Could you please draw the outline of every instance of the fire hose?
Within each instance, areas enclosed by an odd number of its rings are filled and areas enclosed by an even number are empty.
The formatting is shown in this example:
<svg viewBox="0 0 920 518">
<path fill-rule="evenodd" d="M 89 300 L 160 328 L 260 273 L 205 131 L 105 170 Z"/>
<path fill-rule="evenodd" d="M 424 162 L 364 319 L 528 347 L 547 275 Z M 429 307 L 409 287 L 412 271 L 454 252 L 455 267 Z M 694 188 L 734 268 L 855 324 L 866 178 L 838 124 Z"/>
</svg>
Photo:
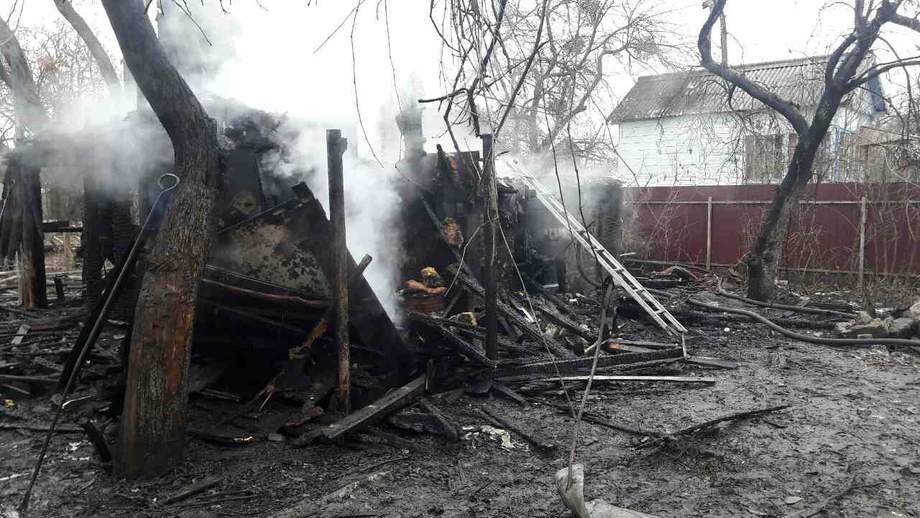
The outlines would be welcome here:
<svg viewBox="0 0 920 518">
<path fill-rule="evenodd" d="M 692 305 L 714 311 L 730 313 L 746 316 L 766 325 L 776 332 L 788 337 L 805 342 L 833 346 L 858 346 L 887 345 L 905 348 L 915 353 L 920 353 L 920 341 L 907 339 L 885 338 L 826 338 L 798 333 L 780 326 L 759 314 L 755 312 L 742 309 L 725 307 L 696 300 L 692 296 L 686 301 Z"/>
</svg>

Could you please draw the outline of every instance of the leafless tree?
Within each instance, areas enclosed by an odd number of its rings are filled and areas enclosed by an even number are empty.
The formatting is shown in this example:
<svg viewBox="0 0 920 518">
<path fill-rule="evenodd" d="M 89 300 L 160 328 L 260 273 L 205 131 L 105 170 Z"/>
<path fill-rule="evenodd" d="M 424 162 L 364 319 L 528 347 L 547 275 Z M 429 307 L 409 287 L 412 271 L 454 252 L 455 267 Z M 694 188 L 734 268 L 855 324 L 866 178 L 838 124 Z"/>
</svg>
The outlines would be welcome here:
<svg viewBox="0 0 920 518">
<path fill-rule="evenodd" d="M 629 2 L 610 0 L 547 0 L 531 2 L 452 0 L 439 12 L 431 2 L 430 14 L 433 25 L 443 39 L 444 51 L 452 60 L 450 77 L 444 77 L 450 88 L 449 94 L 428 101 L 440 101 L 446 124 L 468 123 L 477 135 L 490 125 L 501 149 L 534 154 L 546 152 L 556 140 L 573 137 L 572 148 L 580 157 L 603 156 L 611 143 L 604 122 L 613 102 L 608 83 L 612 63 L 619 66 L 648 65 L 665 60 L 680 47 L 671 42 L 667 24 L 663 20 L 663 13 L 656 3 L 644 0 Z"/>
<path fill-rule="evenodd" d="M 904 58 L 876 64 L 867 61 L 874 47 L 880 40 L 880 33 L 885 25 L 899 25 L 920 32 L 920 25 L 915 12 L 906 15 L 906 11 L 916 11 L 916 2 L 900 0 L 855 0 L 853 5 L 854 23 L 852 31 L 843 38 L 829 56 L 824 74 L 823 90 L 814 113 L 810 113 L 759 84 L 725 63 L 715 61 L 712 56 L 711 33 L 716 22 L 723 13 L 727 0 L 715 0 L 708 16 L 699 33 L 698 44 L 702 66 L 773 110 L 786 119 L 799 137 L 782 181 L 766 214 L 758 235 L 746 260 L 748 268 L 748 297 L 766 301 L 774 296 L 775 281 L 782 245 L 792 209 L 798 202 L 806 185 L 813 180 L 815 160 L 823 140 L 844 98 L 851 92 L 886 72 L 896 68 L 920 64 L 920 58 Z"/>
<path fill-rule="evenodd" d="M 30 132 L 35 132 L 42 128 L 49 120 L 47 112 L 42 103 L 37 85 L 29 62 L 16 35 L 5 20 L 0 17 L 0 52 L 5 60 L 6 70 L 0 63 L 0 68 L 4 70 L 0 77 L 8 86 L 12 94 L 17 121 L 17 132 L 21 137 Z"/>
<path fill-rule="evenodd" d="M 107 53 L 95 34 L 86 22 L 74 8 L 70 0 L 54 0 L 55 5 L 61 14 L 76 32 L 83 41 L 96 63 L 107 85 L 111 88 L 120 88 L 120 82 L 114 67 Z"/>
</svg>

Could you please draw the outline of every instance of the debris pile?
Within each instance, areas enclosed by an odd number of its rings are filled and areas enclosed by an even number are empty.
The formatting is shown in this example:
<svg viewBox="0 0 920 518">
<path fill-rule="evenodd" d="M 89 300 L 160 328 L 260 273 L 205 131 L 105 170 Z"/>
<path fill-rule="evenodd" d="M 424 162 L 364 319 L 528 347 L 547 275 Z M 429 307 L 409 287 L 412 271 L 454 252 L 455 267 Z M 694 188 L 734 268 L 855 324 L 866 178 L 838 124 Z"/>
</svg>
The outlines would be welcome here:
<svg viewBox="0 0 920 518">
<path fill-rule="evenodd" d="M 839 336 L 853 338 L 880 338 L 884 337 L 909 339 L 914 338 L 920 338 L 920 300 L 908 308 L 892 311 L 886 316 L 873 316 L 865 311 L 859 311 L 855 319 L 844 322 L 836 323 L 836 330 Z"/>
</svg>

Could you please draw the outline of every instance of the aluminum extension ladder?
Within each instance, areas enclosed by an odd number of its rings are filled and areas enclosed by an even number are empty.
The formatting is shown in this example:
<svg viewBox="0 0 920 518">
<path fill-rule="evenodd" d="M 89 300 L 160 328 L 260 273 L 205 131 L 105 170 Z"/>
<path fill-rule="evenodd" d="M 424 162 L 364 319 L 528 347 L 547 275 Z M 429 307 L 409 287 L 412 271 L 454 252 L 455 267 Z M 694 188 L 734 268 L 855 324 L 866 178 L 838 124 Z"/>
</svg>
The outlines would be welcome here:
<svg viewBox="0 0 920 518">
<path fill-rule="evenodd" d="M 688 332 L 685 327 L 655 298 L 638 281 L 577 219 L 567 213 L 559 199 L 542 185 L 535 177 L 510 160 L 503 160 L 503 165 L 507 166 L 530 188 L 536 193 L 536 197 L 561 224 L 570 228 L 576 239 L 583 248 L 595 254 L 598 261 L 611 277 L 615 284 L 631 296 L 652 318 L 665 332 L 683 342 L 683 335 Z"/>
</svg>

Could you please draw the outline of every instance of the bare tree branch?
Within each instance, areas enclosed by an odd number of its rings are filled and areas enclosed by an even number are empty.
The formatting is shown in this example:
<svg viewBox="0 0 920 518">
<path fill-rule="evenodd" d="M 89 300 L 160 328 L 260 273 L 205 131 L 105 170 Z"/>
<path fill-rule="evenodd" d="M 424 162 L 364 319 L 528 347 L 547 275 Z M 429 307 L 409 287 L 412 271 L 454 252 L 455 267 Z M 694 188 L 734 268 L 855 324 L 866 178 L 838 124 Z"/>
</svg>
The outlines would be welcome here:
<svg viewBox="0 0 920 518">
<path fill-rule="evenodd" d="M 32 71 L 16 36 L 4 20 L 0 19 L 0 52 L 9 66 L 9 85 L 14 97 L 17 116 L 17 124 L 20 132 L 26 128 L 35 131 L 48 122 L 48 115 L 41 101 Z"/>
<path fill-rule="evenodd" d="M 515 86 L 508 101 L 505 109 L 500 120 L 493 133 L 498 136 L 509 114 L 513 110 L 515 99 L 533 63 L 534 59 L 539 52 L 543 45 L 541 41 L 543 30 L 546 20 L 549 0 L 544 0 L 542 12 L 535 39 L 534 47 L 526 63 L 520 79 Z"/>
<path fill-rule="evenodd" d="M 703 25 L 698 37 L 698 46 L 700 53 L 702 66 L 712 73 L 735 85 L 752 97 L 781 114 L 792 126 L 800 136 L 808 130 L 809 124 L 803 115 L 792 102 L 783 99 L 754 82 L 732 68 L 716 62 L 712 59 L 711 44 L 711 33 L 714 25 L 724 9 L 727 0 L 715 0 L 709 16 Z"/>
<path fill-rule="evenodd" d="M 74 8 L 70 0 L 54 0 L 55 5 L 60 13 L 69 23 L 85 43 L 96 63 L 105 82 L 110 89 L 116 89 L 120 88 L 120 82 L 115 69 L 107 53 L 92 30 L 83 18 Z"/>
</svg>

